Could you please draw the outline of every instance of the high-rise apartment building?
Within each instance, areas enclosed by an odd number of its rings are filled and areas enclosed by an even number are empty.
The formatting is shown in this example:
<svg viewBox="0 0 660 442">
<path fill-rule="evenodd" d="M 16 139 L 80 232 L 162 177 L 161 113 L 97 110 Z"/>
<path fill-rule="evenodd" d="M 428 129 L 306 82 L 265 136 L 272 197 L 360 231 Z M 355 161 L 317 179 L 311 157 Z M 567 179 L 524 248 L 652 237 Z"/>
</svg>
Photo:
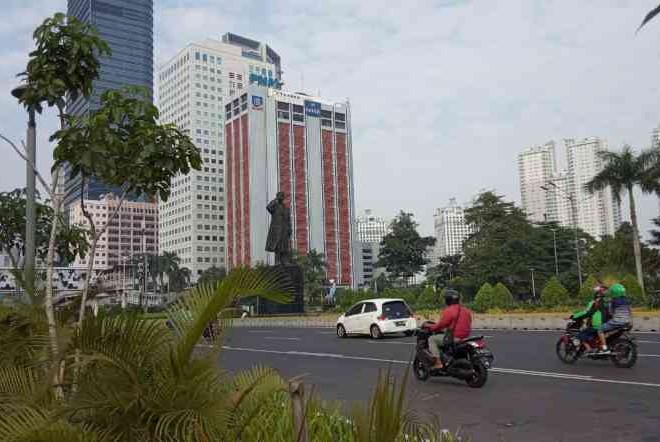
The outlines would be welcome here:
<svg viewBox="0 0 660 442">
<path fill-rule="evenodd" d="M 227 214 L 227 254 L 229 268 L 247 264 L 274 263 L 272 254 L 264 251 L 270 219 L 266 206 L 279 190 L 286 195 L 285 204 L 290 208 L 292 224 L 292 249 L 304 254 L 313 248 L 325 256 L 328 280 L 334 280 L 338 285 L 356 287 L 360 280 L 361 246 L 354 232 L 354 199 L 350 108 L 348 102 L 335 102 L 299 93 L 289 93 L 252 84 L 247 93 L 241 94 L 225 105 Z"/>
<path fill-rule="evenodd" d="M 123 257 L 128 258 L 133 256 L 148 255 L 158 255 L 158 210 L 156 202 L 124 201 L 114 219 L 108 220 L 119 203 L 119 198 L 111 194 L 107 194 L 101 200 L 85 200 L 86 211 L 94 218 L 96 226 L 101 227 L 107 225 L 107 229 L 97 244 L 97 249 L 92 269 L 99 270 L 110 269 L 121 264 Z M 70 222 L 74 225 L 89 228 L 89 222 L 82 212 L 81 201 L 75 201 L 70 208 Z M 76 257 L 74 267 L 83 268 L 88 265 L 90 257 L 88 254 L 85 258 Z"/>
<path fill-rule="evenodd" d="M 554 176 L 556 167 L 555 158 L 555 142 L 549 142 L 544 145 L 532 147 L 519 154 L 518 163 L 521 191 L 522 206 L 531 222 L 544 222 L 553 218 L 552 208 L 555 204 L 554 201 L 554 195 L 542 189 L 547 183 Z"/>
<path fill-rule="evenodd" d="M 621 224 L 621 214 L 619 205 L 616 201 L 610 188 L 590 194 L 583 186 L 605 167 L 597 153 L 608 148 L 606 140 L 596 137 L 581 139 L 568 139 L 564 140 L 567 152 L 569 185 L 576 209 L 578 226 L 587 233 L 596 238 L 606 235 L 613 235 Z"/>
<path fill-rule="evenodd" d="M 465 222 L 464 209 L 458 205 L 455 198 L 451 198 L 448 205 L 442 208 L 437 209 L 434 215 L 434 228 L 436 241 L 434 257 L 434 262 L 430 265 L 436 265 L 439 258 L 454 255 L 461 254 L 463 249 L 463 243 L 475 230 Z"/>
<path fill-rule="evenodd" d="M 79 97 L 76 101 L 67 101 L 67 111 L 70 115 L 79 116 L 99 108 L 101 94 L 110 89 L 117 89 L 128 85 L 144 87 L 153 96 L 153 0 L 68 0 L 68 15 L 73 16 L 83 22 L 93 25 L 112 50 L 111 56 L 101 58 L 100 76 L 93 84 L 93 92 L 90 98 Z M 70 180 L 65 174 L 64 187 L 69 194 L 64 202 L 65 208 L 81 198 L 81 192 L 86 199 L 99 199 L 102 195 L 113 191 L 113 189 L 93 179 L 88 180 L 83 187 L 80 176 Z"/>
<path fill-rule="evenodd" d="M 364 215 L 356 218 L 356 232 L 358 240 L 362 243 L 362 270 L 363 280 L 361 285 L 368 285 L 378 273 L 377 263 L 379 258 L 380 244 L 383 238 L 389 232 L 389 224 L 382 218 L 374 216 L 370 209 L 366 209 Z"/>
<path fill-rule="evenodd" d="M 652 147 L 656 148 L 660 148 L 660 125 L 657 125 L 659 126 L 655 128 L 652 133 Z"/>
<path fill-rule="evenodd" d="M 203 159 L 202 170 L 174 178 L 172 182 L 172 194 L 167 202 L 160 201 L 160 250 L 178 253 L 182 265 L 191 269 L 193 281 L 205 270 L 213 266 L 226 266 L 225 195 L 225 158 L 224 105 L 243 94 L 250 83 L 263 84 L 278 88 L 281 84 L 281 63 L 278 54 L 265 44 L 232 34 L 225 34 L 221 41 L 210 39 L 188 45 L 160 67 L 158 75 L 158 91 L 161 121 L 175 124 L 190 136 L 201 152 Z"/>
</svg>

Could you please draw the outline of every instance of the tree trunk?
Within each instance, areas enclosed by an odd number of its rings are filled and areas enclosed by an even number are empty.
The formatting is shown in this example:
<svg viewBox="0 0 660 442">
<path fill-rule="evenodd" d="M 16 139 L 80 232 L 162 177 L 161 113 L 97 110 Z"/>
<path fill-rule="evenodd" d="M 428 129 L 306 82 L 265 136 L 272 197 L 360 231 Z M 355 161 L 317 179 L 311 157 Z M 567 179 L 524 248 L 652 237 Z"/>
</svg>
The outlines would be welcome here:
<svg viewBox="0 0 660 442">
<path fill-rule="evenodd" d="M 633 188 L 629 186 L 628 191 L 629 195 L 630 211 L 631 220 L 633 236 L 633 244 L 636 270 L 638 282 L 643 292 L 645 291 L 643 275 L 640 240 L 639 235 L 638 225 L 635 202 L 633 192 Z"/>
<path fill-rule="evenodd" d="M 89 262 L 87 268 L 87 272 L 84 283 L 81 301 L 81 304 L 79 312 L 78 327 L 82 327 L 82 324 L 84 319 L 86 307 L 86 303 L 89 291 L 89 288 L 91 280 L 93 267 L 95 256 L 98 240 L 101 235 L 96 233 L 93 229 L 93 237 L 91 246 L 88 254 L 89 258 Z"/>
<path fill-rule="evenodd" d="M 59 225 L 59 220 L 62 201 L 60 197 L 55 195 L 56 186 L 59 179 L 59 173 L 56 172 L 53 185 L 54 207 L 54 215 L 51 228 L 46 263 L 47 269 L 45 298 L 44 303 L 47 319 L 52 356 L 51 360 L 56 368 L 60 366 L 57 327 L 54 311 L 53 300 L 53 278 L 54 268 L 55 246 Z M 63 397 L 61 386 L 62 374 L 62 370 L 54 369 L 54 375 L 55 393 L 57 397 Z"/>
</svg>

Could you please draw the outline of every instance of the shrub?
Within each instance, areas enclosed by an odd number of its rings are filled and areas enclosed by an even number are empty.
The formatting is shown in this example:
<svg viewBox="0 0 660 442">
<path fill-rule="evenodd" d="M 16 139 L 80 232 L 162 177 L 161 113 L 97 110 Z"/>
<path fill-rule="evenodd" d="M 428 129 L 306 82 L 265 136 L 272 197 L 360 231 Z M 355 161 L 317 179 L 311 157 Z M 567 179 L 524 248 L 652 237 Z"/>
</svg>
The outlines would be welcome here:
<svg viewBox="0 0 660 442">
<path fill-rule="evenodd" d="M 556 277 L 552 277 L 546 284 L 541 293 L 541 301 L 544 306 L 549 307 L 563 306 L 569 304 L 569 297 L 568 292 L 564 286 L 559 281 Z"/>
<path fill-rule="evenodd" d="M 646 305 L 648 302 L 646 295 L 639 284 L 636 277 L 630 274 L 626 274 L 620 283 L 626 288 L 626 294 L 630 302 L 635 306 Z"/>
<path fill-rule="evenodd" d="M 512 308 L 514 304 L 514 300 L 513 296 L 508 288 L 504 284 L 500 282 L 493 289 L 493 302 L 490 308 L 495 308 L 507 310 Z"/>
<path fill-rule="evenodd" d="M 486 282 L 481 287 L 475 297 L 473 304 L 475 311 L 480 312 L 484 312 L 492 307 L 493 298 L 494 292 L 494 288 L 490 284 Z"/>
<path fill-rule="evenodd" d="M 443 292 L 445 291 L 439 293 L 434 291 L 431 287 L 424 289 L 417 300 L 416 305 L 416 309 L 423 309 L 436 310 L 443 307 Z"/>
</svg>

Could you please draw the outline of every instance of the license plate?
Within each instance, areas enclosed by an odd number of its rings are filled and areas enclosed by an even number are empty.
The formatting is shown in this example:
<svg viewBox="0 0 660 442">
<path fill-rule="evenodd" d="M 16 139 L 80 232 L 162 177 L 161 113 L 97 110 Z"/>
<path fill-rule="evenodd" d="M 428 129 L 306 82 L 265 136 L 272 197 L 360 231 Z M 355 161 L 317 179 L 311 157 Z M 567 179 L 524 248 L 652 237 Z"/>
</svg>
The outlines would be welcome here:
<svg viewBox="0 0 660 442">
<path fill-rule="evenodd" d="M 406 322 L 404 321 L 395 321 L 395 325 L 398 326 L 405 326 L 406 324 Z"/>
</svg>

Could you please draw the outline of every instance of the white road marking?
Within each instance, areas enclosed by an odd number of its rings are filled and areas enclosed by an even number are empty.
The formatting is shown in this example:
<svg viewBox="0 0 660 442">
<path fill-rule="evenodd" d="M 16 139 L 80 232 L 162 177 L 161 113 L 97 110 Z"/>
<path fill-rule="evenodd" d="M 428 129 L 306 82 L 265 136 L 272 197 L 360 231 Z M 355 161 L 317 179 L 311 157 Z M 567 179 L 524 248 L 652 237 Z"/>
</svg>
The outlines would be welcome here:
<svg viewBox="0 0 660 442">
<path fill-rule="evenodd" d="M 302 338 L 292 337 L 274 337 L 268 336 L 264 338 L 268 340 L 279 340 L 296 341 L 300 341 L 301 339 Z"/>
<path fill-rule="evenodd" d="M 652 344 L 656 344 L 660 345 L 660 341 L 653 341 L 641 340 L 637 340 L 638 343 Z"/>
<path fill-rule="evenodd" d="M 568 373 L 548 372 L 528 370 L 504 368 L 497 367 L 489 369 L 490 373 L 513 374 L 580 381 L 640 386 L 647 387 L 660 388 L 660 384 L 656 383 L 606 379 L 583 375 L 577 375 Z M 331 353 L 321 353 L 298 351 L 283 351 L 240 347 L 222 346 L 223 350 L 239 351 L 257 353 L 262 353 L 295 356 L 302 356 L 337 359 L 348 360 L 355 360 L 375 362 L 381 362 L 404 365 L 409 365 L 410 361 L 386 359 L 369 357 L 353 356 Z"/>
<path fill-rule="evenodd" d="M 273 333 L 273 330 L 248 330 L 249 333 Z"/>
<path fill-rule="evenodd" d="M 660 358 L 660 354 L 639 354 L 639 356 L 644 357 L 656 357 Z"/>
</svg>

